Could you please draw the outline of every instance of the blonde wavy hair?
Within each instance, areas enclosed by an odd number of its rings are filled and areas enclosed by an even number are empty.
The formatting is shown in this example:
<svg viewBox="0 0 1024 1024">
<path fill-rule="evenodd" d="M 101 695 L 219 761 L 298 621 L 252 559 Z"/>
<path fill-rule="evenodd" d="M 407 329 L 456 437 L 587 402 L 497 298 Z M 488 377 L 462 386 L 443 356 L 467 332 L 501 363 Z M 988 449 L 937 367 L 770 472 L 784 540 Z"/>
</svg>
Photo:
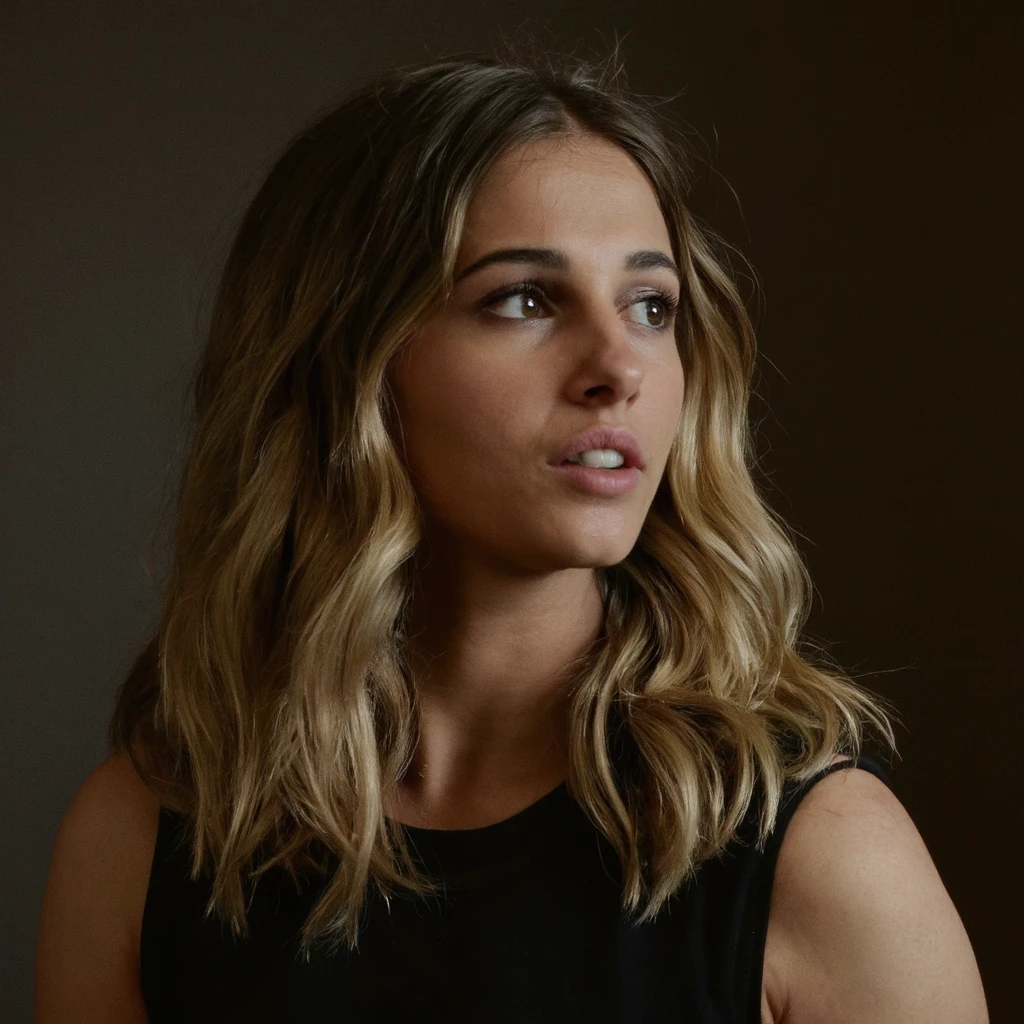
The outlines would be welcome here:
<svg viewBox="0 0 1024 1024">
<path fill-rule="evenodd" d="M 384 893 L 433 891 L 386 808 L 417 747 L 419 714 L 405 638 L 416 551 L 424 536 L 420 505 L 394 441 L 396 419 L 387 373 L 405 338 L 449 293 L 467 205 L 491 164 L 509 148 L 536 138 L 584 131 L 605 137 L 631 155 L 649 179 L 661 206 L 683 282 L 677 334 L 688 389 L 662 482 L 634 548 L 622 563 L 597 569 L 606 621 L 599 640 L 570 667 L 570 792 L 622 859 L 624 912 L 648 921 L 703 861 L 722 851 L 750 815 L 760 844 L 772 830 L 784 785 L 821 770 L 836 752 L 859 753 L 867 725 L 895 746 L 888 708 L 801 639 L 812 596 L 811 580 L 786 527 L 760 497 L 750 471 L 755 458 L 747 411 L 755 360 L 754 329 L 728 270 L 727 247 L 683 205 L 691 183 L 688 150 L 654 103 L 628 92 L 617 53 L 605 59 L 456 56 L 393 71 L 363 87 L 297 135 L 278 158 L 240 223 L 217 292 L 205 349 L 194 378 L 195 433 L 176 499 L 177 515 L 158 625 L 121 687 L 111 726 L 112 747 L 125 752 L 164 805 L 189 816 L 194 874 L 212 878 L 209 907 L 243 935 L 250 889 L 268 868 L 319 871 L 325 881 L 301 934 L 303 950 L 320 940 L 355 947 L 369 885 Z"/>
</svg>

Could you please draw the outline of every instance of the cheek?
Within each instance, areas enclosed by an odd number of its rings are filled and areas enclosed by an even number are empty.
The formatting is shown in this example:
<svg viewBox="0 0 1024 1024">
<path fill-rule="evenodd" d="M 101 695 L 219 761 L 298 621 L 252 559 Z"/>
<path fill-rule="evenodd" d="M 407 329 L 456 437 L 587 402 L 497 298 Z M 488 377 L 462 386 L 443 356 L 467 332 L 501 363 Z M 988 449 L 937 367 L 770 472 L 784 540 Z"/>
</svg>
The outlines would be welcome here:
<svg viewBox="0 0 1024 1024">
<path fill-rule="evenodd" d="M 665 412 L 665 416 L 677 417 L 681 410 L 684 398 L 686 381 L 681 360 L 677 353 L 664 367 L 658 376 L 661 383 L 661 389 L 659 393 L 659 405 Z"/>
<path fill-rule="evenodd" d="M 645 399 L 641 425 L 647 439 L 649 460 L 653 466 L 663 465 L 676 439 L 684 403 L 685 378 L 682 366 L 678 359 L 667 359 L 658 367 L 649 369 L 644 383 Z"/>
<path fill-rule="evenodd" d="M 400 405 L 405 435 L 407 461 L 421 495 L 436 510 L 454 503 L 464 505 L 501 488 L 501 482 L 517 460 L 516 426 L 524 411 L 514 386 L 497 373 L 462 373 L 437 366 L 410 368 Z"/>
<path fill-rule="evenodd" d="M 678 415 L 681 411 L 685 399 L 686 387 L 686 376 L 680 366 L 676 382 L 674 407 Z"/>
<path fill-rule="evenodd" d="M 435 457 L 443 455 L 450 461 L 460 462 L 492 454 L 508 441 L 509 416 L 514 413 L 514 407 L 510 407 L 508 390 L 497 382 L 483 383 L 478 380 L 461 380 L 450 374 L 438 386 L 419 398 L 415 419 L 419 436 L 417 447 Z"/>
</svg>

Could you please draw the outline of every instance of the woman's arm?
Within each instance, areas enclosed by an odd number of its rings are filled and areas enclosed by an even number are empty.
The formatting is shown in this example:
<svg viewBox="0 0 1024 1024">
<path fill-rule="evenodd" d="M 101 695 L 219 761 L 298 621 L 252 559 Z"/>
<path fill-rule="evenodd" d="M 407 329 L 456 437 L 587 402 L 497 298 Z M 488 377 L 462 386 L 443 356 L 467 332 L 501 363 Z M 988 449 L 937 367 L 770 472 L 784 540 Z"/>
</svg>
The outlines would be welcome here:
<svg viewBox="0 0 1024 1024">
<path fill-rule="evenodd" d="M 966 931 L 916 827 L 894 794 L 871 773 L 854 768 L 836 771 L 813 786 L 796 811 L 783 840 L 776 869 L 766 952 L 766 992 L 772 1024 L 988 1024 L 986 1003 L 976 961 Z"/>
<path fill-rule="evenodd" d="M 56 838 L 45 892 L 37 945 L 35 983 L 35 1024 L 98 1024 L 104 1022 L 143 1024 L 147 1021 L 139 980 L 139 945 L 142 917 L 158 825 L 159 805 L 124 756 L 115 756 L 98 766 L 85 781 L 69 807 Z"/>
</svg>

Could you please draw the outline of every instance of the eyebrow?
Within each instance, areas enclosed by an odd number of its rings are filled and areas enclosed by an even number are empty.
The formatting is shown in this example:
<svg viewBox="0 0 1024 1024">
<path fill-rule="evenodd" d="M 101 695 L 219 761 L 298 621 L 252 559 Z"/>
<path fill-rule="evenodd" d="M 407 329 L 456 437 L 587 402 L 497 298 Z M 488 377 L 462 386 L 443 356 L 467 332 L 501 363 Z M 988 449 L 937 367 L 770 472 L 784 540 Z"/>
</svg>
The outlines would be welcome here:
<svg viewBox="0 0 1024 1024">
<path fill-rule="evenodd" d="M 487 266 L 497 263 L 529 264 L 553 270 L 566 270 L 570 264 L 568 257 L 560 251 L 546 248 L 507 248 L 493 251 L 481 257 L 459 273 L 455 279 L 455 283 Z M 659 250 L 638 250 L 627 255 L 622 266 L 628 271 L 662 268 L 668 269 L 681 281 L 681 275 L 677 265 L 669 256 Z"/>
</svg>

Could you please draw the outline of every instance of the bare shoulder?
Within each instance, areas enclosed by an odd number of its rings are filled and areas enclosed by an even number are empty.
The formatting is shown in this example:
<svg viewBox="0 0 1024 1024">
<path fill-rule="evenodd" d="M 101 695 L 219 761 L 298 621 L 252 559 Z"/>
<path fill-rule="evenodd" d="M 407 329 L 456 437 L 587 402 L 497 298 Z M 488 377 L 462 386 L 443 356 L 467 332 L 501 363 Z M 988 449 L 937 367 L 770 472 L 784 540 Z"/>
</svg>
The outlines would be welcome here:
<svg viewBox="0 0 1024 1024">
<path fill-rule="evenodd" d="M 882 1020 L 912 1024 L 941 1021 L 951 1024 L 986 1024 L 988 1017 L 980 976 L 968 936 L 915 824 L 893 792 L 870 772 L 852 767 L 836 770 L 811 787 L 796 810 L 783 838 L 775 873 L 765 957 L 765 1019 L 775 1024 L 808 1024 L 826 1019 L 835 1024 L 860 1024 Z"/>
<path fill-rule="evenodd" d="M 35 987 L 35 1019 L 37 1023 L 105 1020 L 146 1021 L 138 980 L 138 953 L 142 918 L 159 820 L 159 804 L 124 755 L 114 755 L 91 772 L 73 799 L 61 823 L 53 849 L 44 898 L 37 945 Z"/>
</svg>

